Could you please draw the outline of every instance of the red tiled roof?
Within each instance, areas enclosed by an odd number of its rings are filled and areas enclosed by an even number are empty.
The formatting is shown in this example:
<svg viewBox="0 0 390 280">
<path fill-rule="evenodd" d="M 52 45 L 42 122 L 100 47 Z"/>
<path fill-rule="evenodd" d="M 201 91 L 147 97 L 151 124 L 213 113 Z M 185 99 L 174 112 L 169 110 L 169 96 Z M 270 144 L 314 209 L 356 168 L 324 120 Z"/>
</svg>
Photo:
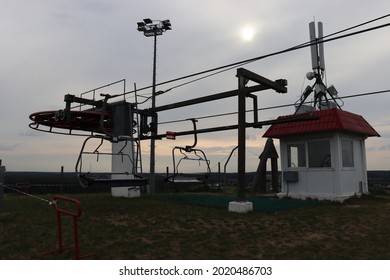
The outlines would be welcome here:
<svg viewBox="0 0 390 280">
<path fill-rule="evenodd" d="M 346 132 L 368 136 L 380 136 L 375 130 L 362 116 L 338 109 L 326 109 L 328 110 L 313 111 L 313 115 L 319 119 L 312 120 L 291 122 L 273 124 L 265 133 L 263 137 L 281 138 L 287 136 L 299 135 L 326 132 Z M 278 120 L 287 119 L 298 115 L 291 115 L 285 116 L 278 117 Z"/>
</svg>

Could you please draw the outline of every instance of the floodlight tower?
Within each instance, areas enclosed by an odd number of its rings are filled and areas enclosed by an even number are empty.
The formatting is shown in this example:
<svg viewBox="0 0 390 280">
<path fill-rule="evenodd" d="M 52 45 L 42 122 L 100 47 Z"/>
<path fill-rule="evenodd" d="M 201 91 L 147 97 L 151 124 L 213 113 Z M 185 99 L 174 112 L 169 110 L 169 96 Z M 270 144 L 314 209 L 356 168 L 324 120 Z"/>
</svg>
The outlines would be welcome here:
<svg viewBox="0 0 390 280">
<path fill-rule="evenodd" d="M 143 33 L 146 37 L 154 37 L 154 43 L 153 66 L 153 71 L 152 94 L 152 109 L 155 108 L 156 104 L 156 54 L 157 36 L 162 35 L 164 31 L 171 30 L 171 25 L 170 20 L 151 20 L 150 18 L 146 18 L 141 22 L 137 22 L 137 30 Z M 151 193 L 155 192 L 155 140 L 153 136 L 157 135 L 157 118 L 155 115 L 152 119 L 151 128 L 151 134 L 150 159 L 150 180 L 149 184 Z"/>
</svg>

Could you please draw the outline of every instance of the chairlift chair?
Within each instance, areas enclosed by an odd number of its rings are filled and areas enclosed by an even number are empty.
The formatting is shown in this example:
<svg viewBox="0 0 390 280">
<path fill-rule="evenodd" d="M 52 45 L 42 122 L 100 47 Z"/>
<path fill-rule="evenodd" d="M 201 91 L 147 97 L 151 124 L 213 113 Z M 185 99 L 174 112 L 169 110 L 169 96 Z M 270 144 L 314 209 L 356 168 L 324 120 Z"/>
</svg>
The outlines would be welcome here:
<svg viewBox="0 0 390 280">
<path fill-rule="evenodd" d="M 122 156 L 122 161 L 126 158 L 133 164 L 133 158 L 128 154 L 123 152 L 128 144 L 128 137 L 120 137 L 113 140 L 111 137 L 99 135 L 95 135 L 86 138 L 83 144 L 78 157 L 75 168 L 76 173 L 80 184 L 83 188 L 92 187 L 103 187 L 108 186 L 112 187 L 133 186 L 146 186 L 146 179 L 136 174 L 134 163 L 133 166 L 133 170 L 124 172 L 118 172 L 104 173 L 104 177 L 96 173 L 88 172 L 83 172 L 83 155 L 96 155 L 96 161 L 99 161 L 100 156 L 104 155 L 111 156 Z M 99 151 L 105 140 L 112 142 L 115 141 L 124 142 L 123 147 L 116 153 L 103 152 Z M 86 143 L 92 139 L 99 139 L 100 142 L 96 148 L 92 151 L 85 151 Z M 126 178 L 113 178 L 113 175 L 122 175 Z"/>
<path fill-rule="evenodd" d="M 206 168 L 207 168 L 205 177 L 207 177 L 211 172 L 210 166 L 210 162 L 207 158 L 203 150 L 195 148 L 197 144 L 197 131 L 196 124 L 197 120 L 193 118 L 188 120 L 192 122 L 194 130 L 194 143 L 190 146 L 181 147 L 177 146 L 172 149 L 173 169 L 173 174 L 167 178 L 168 181 L 174 183 L 201 183 L 205 180 L 198 176 L 194 176 L 194 174 L 187 174 L 179 173 L 179 166 L 183 160 L 187 160 L 196 161 L 200 164 L 202 162 L 206 163 Z M 176 165 L 176 151 L 178 151 L 182 156 Z M 188 156 L 191 154 L 193 156 Z"/>
</svg>

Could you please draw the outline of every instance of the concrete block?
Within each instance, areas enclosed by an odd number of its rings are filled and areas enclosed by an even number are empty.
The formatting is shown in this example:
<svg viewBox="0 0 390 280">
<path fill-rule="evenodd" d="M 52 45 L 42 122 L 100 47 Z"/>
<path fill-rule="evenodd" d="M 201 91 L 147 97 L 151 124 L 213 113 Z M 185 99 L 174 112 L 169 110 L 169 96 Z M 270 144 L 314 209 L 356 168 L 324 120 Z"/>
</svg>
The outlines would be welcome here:
<svg viewBox="0 0 390 280">
<path fill-rule="evenodd" d="M 128 197 L 130 198 L 139 197 L 141 196 L 140 187 L 138 186 L 126 187 L 112 187 L 111 189 L 111 193 L 113 197 Z"/>
<path fill-rule="evenodd" d="M 229 212 L 241 213 L 245 213 L 253 211 L 253 203 L 249 201 L 241 202 L 235 201 L 233 201 L 229 203 Z"/>
</svg>

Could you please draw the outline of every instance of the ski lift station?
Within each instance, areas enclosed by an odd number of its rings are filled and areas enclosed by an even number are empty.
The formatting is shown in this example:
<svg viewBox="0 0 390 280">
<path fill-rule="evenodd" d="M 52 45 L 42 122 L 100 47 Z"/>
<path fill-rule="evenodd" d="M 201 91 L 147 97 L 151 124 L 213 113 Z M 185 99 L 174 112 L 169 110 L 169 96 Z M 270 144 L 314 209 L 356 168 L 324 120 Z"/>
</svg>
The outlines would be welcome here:
<svg viewBox="0 0 390 280">
<path fill-rule="evenodd" d="M 259 128 L 265 125 L 271 125 L 263 136 L 270 139 L 261 157 L 257 178 L 263 178 L 261 184 L 263 191 L 265 185 L 266 159 L 272 158 L 273 180 L 277 180 L 277 153 L 272 143 L 272 137 L 280 140 L 280 158 L 282 178 L 281 191 L 278 195 L 283 197 L 343 200 L 351 196 L 368 192 L 365 144 L 366 137 L 379 135 L 362 116 L 342 110 L 338 93 L 334 86 L 328 86 L 323 82 L 325 70 L 322 23 L 318 22 L 318 36 L 316 35 L 315 22 L 309 24 L 312 62 L 312 72 L 307 73 L 307 78 L 314 81 L 313 85 L 307 86 L 296 104 L 296 109 L 294 114 L 267 121 L 258 121 L 258 98 L 254 93 L 265 90 L 272 90 L 279 93 L 287 93 L 287 81 L 283 79 L 272 81 L 257 74 L 242 68 L 237 69 L 238 89 L 214 94 L 174 103 L 143 109 L 138 108 L 136 88 L 130 93 L 134 93 L 135 103 L 126 102 L 126 84 L 123 80 L 83 93 L 78 97 L 74 95 L 65 95 L 65 108 L 60 110 L 37 112 L 30 115 L 32 129 L 52 133 L 83 136 L 86 138 L 79 155 L 75 169 L 82 187 L 103 185 L 112 187 L 112 196 L 137 197 L 149 184 L 152 188 L 154 183 L 142 177 L 141 141 L 169 139 L 186 135 L 194 135 L 194 144 L 190 146 L 176 147 L 172 150 L 173 160 L 173 174 L 167 177 L 172 182 L 194 181 L 177 177 L 177 165 L 175 161 L 175 151 L 179 151 L 188 160 L 191 155 L 206 162 L 209 170 L 209 162 L 204 152 L 196 147 L 198 134 L 230 130 L 237 130 L 238 141 L 237 174 L 237 197 L 229 206 L 229 211 L 240 212 L 247 212 L 252 210 L 251 202 L 247 201 L 245 191 L 245 157 L 246 127 Z M 212 102 L 231 97 L 237 98 L 238 116 L 237 124 L 197 129 L 195 118 L 188 118 L 193 124 L 193 130 L 173 132 L 158 133 L 158 116 L 160 112 L 208 102 Z M 111 175 L 103 179 L 84 170 L 83 157 L 87 155 L 94 155 L 98 161 L 100 157 L 107 155 L 112 158 Z M 123 84 L 123 93 L 113 95 L 101 94 L 102 99 L 97 101 L 97 94 L 106 88 L 118 84 Z M 145 27 L 148 23 L 156 27 L 152 20 L 139 23 L 138 30 L 155 37 L 162 34 L 154 33 Z M 253 109 L 251 118 L 254 122 L 247 122 L 246 99 L 252 103 Z M 101 147 L 105 141 L 111 144 L 111 152 L 102 152 Z M 86 148 L 88 141 L 97 141 L 95 148 L 89 151 Z M 170 29 L 170 23 L 166 20 L 162 28 Z M 154 161 L 150 159 L 151 169 L 154 173 Z M 257 84 L 253 86 L 246 86 L 249 81 Z M 154 82 L 152 98 L 156 95 Z M 151 170 L 149 180 L 154 180 Z M 305 101 L 312 95 L 311 101 Z"/>
<path fill-rule="evenodd" d="M 319 119 L 285 124 L 274 124 L 265 132 L 264 137 L 278 138 L 280 142 L 280 150 L 282 177 L 282 189 L 278 195 L 282 197 L 327 199 L 328 200 L 343 200 L 357 194 L 368 194 L 367 174 L 365 150 L 365 139 L 370 136 L 380 136 L 363 117 L 337 108 L 312 112 Z"/>
</svg>

